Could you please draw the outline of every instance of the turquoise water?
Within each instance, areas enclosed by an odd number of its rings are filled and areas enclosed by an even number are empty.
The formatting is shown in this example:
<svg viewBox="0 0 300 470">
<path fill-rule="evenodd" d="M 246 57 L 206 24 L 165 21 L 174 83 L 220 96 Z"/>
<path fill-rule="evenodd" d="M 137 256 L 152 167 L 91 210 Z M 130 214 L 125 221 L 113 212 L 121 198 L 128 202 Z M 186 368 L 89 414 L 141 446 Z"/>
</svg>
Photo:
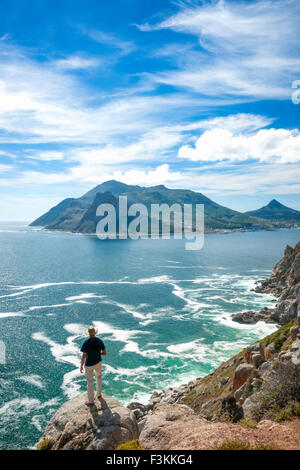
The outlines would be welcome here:
<svg viewBox="0 0 300 470">
<path fill-rule="evenodd" d="M 286 244 L 295 245 L 299 240 L 300 230 L 290 230 L 206 235 L 204 248 L 197 252 L 184 250 L 184 240 L 133 240 L 102 241 L 90 236 L 45 232 L 18 225 L 0 225 L 0 333 L 6 347 L 6 364 L 0 366 L 0 449 L 30 448 L 36 443 L 49 419 L 62 403 L 85 389 L 85 378 L 79 372 L 80 346 L 84 339 L 83 330 L 92 322 L 98 327 L 107 349 L 103 371 L 103 391 L 118 398 L 124 404 L 134 400 L 146 401 L 150 394 L 169 385 L 183 383 L 207 373 L 246 345 L 274 330 L 274 326 L 261 323 L 254 326 L 239 325 L 230 320 L 231 313 L 273 305 L 273 297 L 250 292 L 255 280 L 266 277 L 277 260 L 281 257 Z"/>
</svg>

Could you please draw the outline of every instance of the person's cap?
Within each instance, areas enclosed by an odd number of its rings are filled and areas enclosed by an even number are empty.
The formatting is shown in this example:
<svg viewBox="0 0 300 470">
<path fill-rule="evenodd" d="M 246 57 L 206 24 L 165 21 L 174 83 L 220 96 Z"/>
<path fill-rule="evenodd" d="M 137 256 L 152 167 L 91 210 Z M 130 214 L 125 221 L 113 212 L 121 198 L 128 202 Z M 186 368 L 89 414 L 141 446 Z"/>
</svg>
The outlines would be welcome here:
<svg viewBox="0 0 300 470">
<path fill-rule="evenodd" d="M 89 326 L 87 330 L 85 332 L 86 334 L 91 335 L 96 335 L 98 333 L 98 329 L 93 326 Z"/>
</svg>

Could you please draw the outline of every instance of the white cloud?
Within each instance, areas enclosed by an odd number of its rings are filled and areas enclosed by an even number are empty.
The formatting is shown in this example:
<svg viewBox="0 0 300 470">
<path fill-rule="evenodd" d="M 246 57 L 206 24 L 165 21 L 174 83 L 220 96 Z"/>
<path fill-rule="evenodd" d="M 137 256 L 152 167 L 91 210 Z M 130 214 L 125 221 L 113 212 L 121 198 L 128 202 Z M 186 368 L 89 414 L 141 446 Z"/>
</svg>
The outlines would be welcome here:
<svg viewBox="0 0 300 470">
<path fill-rule="evenodd" d="M 297 194 L 300 190 L 300 168 L 299 164 L 292 164 L 288 165 L 260 163 L 256 165 L 252 164 L 247 166 L 243 165 L 231 166 L 215 172 L 213 168 L 204 172 L 194 173 L 193 178 L 187 174 L 183 175 L 185 186 L 185 188 L 190 180 L 190 188 L 212 196 L 217 195 L 221 197 L 227 195 L 257 195 L 258 193 L 275 194 Z"/>
<path fill-rule="evenodd" d="M 101 180 L 98 178 L 93 180 L 91 176 L 90 181 L 95 183 L 96 181 L 103 182 L 108 180 L 113 179 L 120 181 L 127 184 L 136 184 L 148 186 L 156 185 L 161 184 L 168 184 L 172 182 L 178 182 L 182 180 L 182 176 L 180 172 L 174 172 L 170 171 L 168 164 L 163 164 L 158 166 L 154 169 L 145 170 L 137 169 L 132 169 L 125 171 L 114 171 L 111 173 L 102 174 Z"/>
<path fill-rule="evenodd" d="M 36 171 L 25 171 L 11 178 L 4 179 L 0 179 L 0 186 L 5 187 L 9 187 L 13 185 L 24 186 L 28 186 L 55 185 L 75 182 L 80 183 L 99 184 L 108 180 L 115 179 L 130 184 L 142 184 L 149 185 L 166 183 L 183 180 L 180 172 L 171 171 L 168 164 L 163 164 L 148 169 L 132 168 L 131 169 L 115 170 L 114 166 L 108 167 L 109 166 L 92 165 L 84 167 L 73 167 L 70 171 L 53 173 L 47 173 Z"/>
<path fill-rule="evenodd" d="M 180 48 L 172 54 L 177 68 L 152 74 L 148 78 L 154 82 L 187 89 L 208 96 L 240 96 L 246 100 L 252 97 L 261 99 L 266 98 L 281 99 L 290 97 L 290 81 L 300 73 L 300 61 L 296 54 L 300 46 L 299 25 L 300 5 L 298 0 L 290 0 L 286 2 L 279 0 L 259 0 L 251 2 L 221 0 L 217 2 L 206 2 L 200 6 L 197 4 L 181 3 L 178 13 L 153 26 L 147 24 L 138 27 L 143 31 L 162 29 L 170 29 L 175 32 L 192 35 L 197 38 L 198 46 L 193 50 L 180 53 Z"/>
<path fill-rule="evenodd" d="M 238 113 L 230 115 L 214 117 L 214 118 L 198 120 L 186 125 L 176 125 L 172 127 L 173 131 L 183 132 L 184 131 L 191 131 L 199 129 L 203 129 L 210 130 L 216 128 L 221 128 L 235 132 L 249 132 L 257 130 L 270 125 L 276 120 L 267 116 L 250 114 L 246 113 Z"/>
<path fill-rule="evenodd" d="M 48 161 L 48 162 L 52 161 L 56 161 L 63 160 L 64 158 L 64 153 L 61 151 L 45 151 L 41 152 L 39 151 L 35 153 L 34 152 L 30 152 L 26 157 L 26 158 L 34 160 L 44 161 Z"/>
<path fill-rule="evenodd" d="M 101 60 L 99 58 L 93 57 L 89 58 L 76 55 L 71 55 L 71 56 L 61 59 L 56 60 L 53 64 L 55 68 L 65 70 L 79 70 L 83 69 L 84 70 L 97 67 L 101 64 Z"/>
<path fill-rule="evenodd" d="M 13 169 L 13 166 L 12 165 L 0 164 L 0 174 L 6 172 L 7 172 Z"/>
<path fill-rule="evenodd" d="M 221 160 L 240 161 L 255 159 L 264 162 L 271 161 L 275 159 L 282 163 L 296 162 L 300 161 L 300 135 L 298 130 L 276 129 L 262 129 L 251 135 L 235 135 L 229 130 L 222 128 L 216 128 L 204 132 L 198 139 L 194 147 L 187 145 L 181 147 L 178 152 L 178 157 L 188 159 L 194 161 L 217 161 Z"/>
<path fill-rule="evenodd" d="M 127 55 L 137 49 L 134 43 L 130 41 L 126 41 L 122 40 L 114 34 L 101 31 L 102 30 L 89 30 L 85 28 L 81 27 L 82 32 L 94 41 L 100 43 L 105 44 L 110 47 L 115 49 L 119 49 L 121 55 Z"/>
<path fill-rule="evenodd" d="M 96 92 L 85 85 L 73 71 L 53 67 L 53 62 L 45 62 L 41 63 L 28 57 L 23 49 L 0 44 L 0 143 L 11 143 L 34 144 L 52 142 L 59 144 L 63 142 L 75 144 L 105 144 L 123 141 L 133 136 L 137 138 L 148 129 L 152 129 L 163 123 L 167 115 L 178 109 L 182 110 L 182 114 L 190 114 L 192 109 L 199 104 L 195 99 L 186 95 L 173 93 L 168 95 L 148 95 L 131 93 L 128 89 L 120 90 L 114 95 L 111 91 L 107 94 Z"/>
</svg>

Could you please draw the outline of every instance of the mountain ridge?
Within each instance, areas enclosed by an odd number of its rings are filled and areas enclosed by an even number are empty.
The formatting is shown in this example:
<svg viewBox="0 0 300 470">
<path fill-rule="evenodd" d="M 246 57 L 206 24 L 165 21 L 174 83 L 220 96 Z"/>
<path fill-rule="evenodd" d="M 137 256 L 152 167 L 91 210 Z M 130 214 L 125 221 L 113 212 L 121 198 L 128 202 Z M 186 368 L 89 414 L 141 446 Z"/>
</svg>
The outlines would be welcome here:
<svg viewBox="0 0 300 470">
<path fill-rule="evenodd" d="M 278 201 L 276 199 L 272 199 L 267 205 L 260 208 L 256 210 L 250 211 L 246 211 L 245 214 L 249 216 L 255 217 L 267 220 L 273 220 L 285 222 L 296 223 L 300 223 L 300 211 L 298 211 L 282 204 Z"/>
<path fill-rule="evenodd" d="M 149 210 L 152 203 L 157 204 L 165 203 L 171 205 L 178 202 L 182 208 L 184 204 L 204 204 L 205 216 L 205 224 L 206 230 L 268 229 L 273 228 L 273 224 L 228 208 L 217 203 L 205 196 L 204 194 L 187 189 L 170 189 L 163 185 L 158 185 L 150 187 L 146 187 L 135 185 L 128 185 L 114 180 L 110 180 L 96 186 L 79 198 L 69 198 L 65 199 L 45 213 L 31 223 L 30 226 L 41 226 L 49 230 L 71 231 L 77 233 L 87 233 L 87 225 L 91 228 L 91 233 L 95 233 L 95 229 L 99 218 L 96 217 L 96 210 L 93 217 L 91 213 L 91 207 L 96 209 L 96 200 L 100 197 L 97 194 L 110 193 L 113 199 L 121 195 L 127 196 L 129 206 L 133 203 L 143 203 Z M 86 224 L 84 230 L 82 223 L 89 210 L 89 224 Z"/>
</svg>

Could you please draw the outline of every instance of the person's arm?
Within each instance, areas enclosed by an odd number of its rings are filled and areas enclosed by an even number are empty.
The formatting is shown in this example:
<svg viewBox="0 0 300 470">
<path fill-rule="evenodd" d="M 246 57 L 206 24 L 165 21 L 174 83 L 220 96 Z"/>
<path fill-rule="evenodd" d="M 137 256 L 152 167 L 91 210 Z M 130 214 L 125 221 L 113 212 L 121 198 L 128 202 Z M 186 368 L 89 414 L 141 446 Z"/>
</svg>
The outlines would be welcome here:
<svg viewBox="0 0 300 470">
<path fill-rule="evenodd" d="M 101 350 L 101 355 L 106 355 L 107 354 L 106 349 L 102 349 L 104 350 Z"/>
<path fill-rule="evenodd" d="M 85 361 L 87 353 L 85 351 L 82 355 L 80 367 L 80 373 L 83 373 L 83 368 Z"/>
</svg>

